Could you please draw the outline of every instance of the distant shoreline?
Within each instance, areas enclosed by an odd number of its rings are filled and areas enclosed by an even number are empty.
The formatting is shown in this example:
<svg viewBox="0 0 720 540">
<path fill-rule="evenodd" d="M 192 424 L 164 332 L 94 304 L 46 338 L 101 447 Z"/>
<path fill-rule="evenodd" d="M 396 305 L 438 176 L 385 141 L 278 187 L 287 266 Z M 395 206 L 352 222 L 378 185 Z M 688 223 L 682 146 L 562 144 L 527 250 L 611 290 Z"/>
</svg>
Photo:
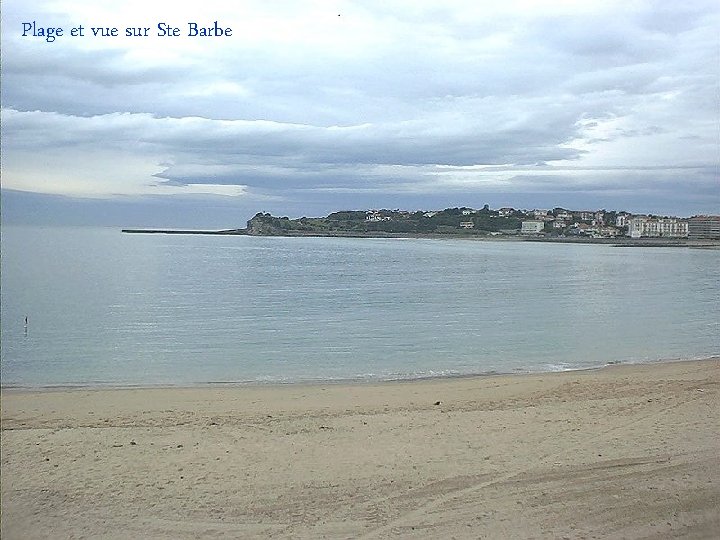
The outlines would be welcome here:
<svg viewBox="0 0 720 540">
<path fill-rule="evenodd" d="M 262 234 L 252 233 L 245 229 L 209 230 L 157 229 L 137 229 L 128 228 L 120 230 L 122 233 L 131 234 L 203 235 L 271 237 L 286 237 L 290 238 L 309 237 L 350 238 L 419 239 L 451 239 L 481 241 L 570 243 L 575 244 L 598 244 L 611 245 L 617 247 L 684 247 L 720 249 L 720 241 L 714 240 L 691 240 L 684 238 L 644 238 L 636 239 L 627 237 L 609 238 L 577 237 L 551 237 L 524 235 L 485 235 L 424 233 L 391 233 L 378 231 L 368 232 L 351 232 L 335 231 L 323 232 L 287 231 L 282 233 Z"/>
</svg>

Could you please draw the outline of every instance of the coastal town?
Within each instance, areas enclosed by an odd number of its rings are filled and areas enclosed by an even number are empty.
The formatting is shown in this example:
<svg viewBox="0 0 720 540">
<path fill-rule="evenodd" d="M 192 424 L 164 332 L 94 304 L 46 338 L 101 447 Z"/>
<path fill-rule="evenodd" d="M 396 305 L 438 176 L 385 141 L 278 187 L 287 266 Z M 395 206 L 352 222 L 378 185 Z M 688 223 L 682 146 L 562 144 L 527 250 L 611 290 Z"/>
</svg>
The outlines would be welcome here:
<svg viewBox="0 0 720 540">
<path fill-rule="evenodd" d="M 482 209 L 459 207 L 435 211 L 377 210 L 358 210 L 334 212 L 323 218 L 299 218 L 275 217 L 267 213 L 257 213 L 248 223 L 247 234 L 264 235 L 286 234 L 290 235 L 354 233 L 360 235 L 376 233 L 425 235 L 512 236 L 558 239 L 621 239 L 653 239 L 720 240 L 720 215 L 698 215 L 685 218 L 681 217 L 633 214 L 625 211 L 591 210 L 572 210 L 559 207 L 551 209 L 518 209 L 507 207 L 492 209 L 486 204 Z"/>
</svg>

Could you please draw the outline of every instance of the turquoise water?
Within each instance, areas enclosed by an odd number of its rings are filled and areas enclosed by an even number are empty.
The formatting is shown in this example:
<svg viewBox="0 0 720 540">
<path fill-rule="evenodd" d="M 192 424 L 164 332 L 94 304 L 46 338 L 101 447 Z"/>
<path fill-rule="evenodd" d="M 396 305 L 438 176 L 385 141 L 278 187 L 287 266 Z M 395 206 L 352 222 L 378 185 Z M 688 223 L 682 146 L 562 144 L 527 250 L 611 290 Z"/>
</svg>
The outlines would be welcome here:
<svg viewBox="0 0 720 540">
<path fill-rule="evenodd" d="M 668 248 L 616 248 L 612 246 L 442 240 L 223 237 L 213 236 L 122 235 L 118 230 L 4 227 L 2 231 L 2 359 L 0 365 L 3 385 L 181 385 L 214 382 L 285 382 L 344 379 L 387 379 L 496 372 L 545 371 L 591 367 L 613 362 L 640 362 L 667 359 L 704 357 L 720 353 L 720 251 Z"/>
</svg>

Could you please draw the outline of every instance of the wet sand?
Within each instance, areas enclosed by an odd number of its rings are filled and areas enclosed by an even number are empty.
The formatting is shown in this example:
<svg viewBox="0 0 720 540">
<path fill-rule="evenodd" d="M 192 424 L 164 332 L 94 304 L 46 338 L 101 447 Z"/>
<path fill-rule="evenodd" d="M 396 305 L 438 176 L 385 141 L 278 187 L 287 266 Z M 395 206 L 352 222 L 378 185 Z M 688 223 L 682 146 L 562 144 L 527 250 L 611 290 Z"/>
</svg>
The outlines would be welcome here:
<svg viewBox="0 0 720 540">
<path fill-rule="evenodd" d="M 594 371 L 431 380 L 400 383 L 165 389 L 2 391 L 2 538 L 404 538 L 717 538 L 720 521 L 720 358 L 697 361 L 612 367 Z"/>
</svg>

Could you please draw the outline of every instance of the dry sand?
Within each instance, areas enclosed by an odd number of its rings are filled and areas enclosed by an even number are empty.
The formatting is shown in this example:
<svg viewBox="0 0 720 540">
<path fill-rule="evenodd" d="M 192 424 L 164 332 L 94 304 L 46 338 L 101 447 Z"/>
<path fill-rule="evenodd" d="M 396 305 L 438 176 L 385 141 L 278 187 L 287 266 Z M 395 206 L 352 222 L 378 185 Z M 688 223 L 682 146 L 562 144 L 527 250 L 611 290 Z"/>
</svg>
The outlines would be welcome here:
<svg viewBox="0 0 720 540">
<path fill-rule="evenodd" d="M 720 538 L 720 358 L 701 361 L 613 367 L 596 371 L 373 384 L 311 386 L 43 391 L 2 391 L 2 538 L 240 538 L 244 537 L 331 538 Z"/>
</svg>

